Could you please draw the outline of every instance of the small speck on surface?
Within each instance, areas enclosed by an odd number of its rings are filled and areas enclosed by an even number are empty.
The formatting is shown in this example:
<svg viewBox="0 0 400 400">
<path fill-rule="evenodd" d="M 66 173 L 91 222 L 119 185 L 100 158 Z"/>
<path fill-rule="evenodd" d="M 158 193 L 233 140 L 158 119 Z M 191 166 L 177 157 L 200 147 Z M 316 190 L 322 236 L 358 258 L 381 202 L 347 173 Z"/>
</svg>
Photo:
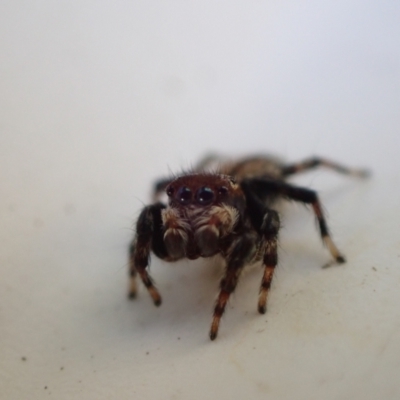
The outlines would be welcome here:
<svg viewBox="0 0 400 400">
<path fill-rule="evenodd" d="M 46 386 L 45 385 L 44 390 L 47 390 L 48 387 Z"/>
<path fill-rule="evenodd" d="M 372 270 L 376 271 L 378 270 L 374 267 L 372 267 Z"/>
<path fill-rule="evenodd" d="M 147 355 L 151 354 L 147 351 L 146 354 Z"/>
<path fill-rule="evenodd" d="M 21 356 L 21 361 L 27 361 L 27 359 L 24 355 L 22 358 Z"/>
</svg>

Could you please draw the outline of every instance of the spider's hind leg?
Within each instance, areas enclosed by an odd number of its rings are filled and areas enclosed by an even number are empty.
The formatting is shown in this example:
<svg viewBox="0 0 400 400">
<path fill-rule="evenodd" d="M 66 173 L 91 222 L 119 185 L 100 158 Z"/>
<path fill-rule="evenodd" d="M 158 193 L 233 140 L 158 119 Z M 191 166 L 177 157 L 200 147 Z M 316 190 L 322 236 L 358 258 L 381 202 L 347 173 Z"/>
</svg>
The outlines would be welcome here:
<svg viewBox="0 0 400 400">
<path fill-rule="evenodd" d="M 242 187 L 245 189 L 246 193 L 253 193 L 261 201 L 272 194 L 286 198 L 286 199 L 300 202 L 311 205 L 312 207 L 318 223 L 321 236 L 324 243 L 328 248 L 333 257 L 337 263 L 344 263 L 345 259 L 334 243 L 330 235 L 327 223 L 324 216 L 322 207 L 317 194 L 315 191 L 305 188 L 295 186 L 281 181 L 277 181 L 260 178 L 250 178 L 242 182 Z"/>
<path fill-rule="evenodd" d="M 333 170 L 339 173 L 352 176 L 361 178 L 365 178 L 370 175 L 369 171 L 365 169 L 361 169 L 349 168 L 337 163 L 323 158 L 317 157 L 312 157 L 303 161 L 296 163 L 286 165 L 282 169 L 282 173 L 284 177 L 285 177 L 302 172 L 322 166 Z"/>
<path fill-rule="evenodd" d="M 341 253 L 333 241 L 330 234 L 329 230 L 323 211 L 320 201 L 316 192 L 312 190 L 306 188 L 302 188 L 287 184 L 283 184 L 284 188 L 284 195 L 289 199 L 302 202 L 306 204 L 310 204 L 312 207 L 318 223 L 321 237 L 324 243 L 337 263 L 345 263 L 345 257 Z"/>
</svg>

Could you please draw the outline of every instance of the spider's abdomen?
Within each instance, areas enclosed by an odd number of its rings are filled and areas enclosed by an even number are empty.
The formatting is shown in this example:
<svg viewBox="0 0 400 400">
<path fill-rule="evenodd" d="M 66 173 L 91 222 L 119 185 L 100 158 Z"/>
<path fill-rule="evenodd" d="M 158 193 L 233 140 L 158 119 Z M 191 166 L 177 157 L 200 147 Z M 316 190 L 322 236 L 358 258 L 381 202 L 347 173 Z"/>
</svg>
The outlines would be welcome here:
<svg viewBox="0 0 400 400">
<path fill-rule="evenodd" d="M 221 170 L 226 174 L 233 177 L 238 181 L 248 178 L 257 177 L 263 177 L 275 180 L 279 180 L 283 179 L 283 162 L 278 158 L 270 156 L 259 156 L 257 157 L 253 157 L 245 158 L 235 163 L 226 163 L 221 166 Z"/>
</svg>

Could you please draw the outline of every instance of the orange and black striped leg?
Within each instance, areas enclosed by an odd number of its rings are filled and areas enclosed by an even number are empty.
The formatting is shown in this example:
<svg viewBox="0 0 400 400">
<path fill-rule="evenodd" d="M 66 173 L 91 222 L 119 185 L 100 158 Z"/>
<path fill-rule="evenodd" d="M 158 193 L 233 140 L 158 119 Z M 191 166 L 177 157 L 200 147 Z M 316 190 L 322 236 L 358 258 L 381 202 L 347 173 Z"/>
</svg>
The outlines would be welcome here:
<svg viewBox="0 0 400 400">
<path fill-rule="evenodd" d="M 264 314 L 267 308 L 267 300 L 274 273 L 278 260 L 277 248 L 278 244 L 278 233 L 280 226 L 280 222 L 278 214 L 275 211 L 271 210 L 265 214 L 262 227 L 263 234 L 265 242 L 264 247 L 264 253 L 263 260 L 264 272 L 260 288 L 258 303 L 258 309 L 259 313 Z"/>
<path fill-rule="evenodd" d="M 338 249 L 334 243 L 329 233 L 326 221 L 324 217 L 321 205 L 316 195 L 316 200 L 312 203 L 313 210 L 317 218 L 319 226 L 322 239 L 324 243 L 327 247 L 337 263 L 345 263 L 345 258 Z"/>
<path fill-rule="evenodd" d="M 268 295 L 270 290 L 273 277 L 277 263 L 277 239 L 274 239 L 266 243 L 264 258 L 263 257 L 264 272 L 261 284 L 258 302 L 258 310 L 260 314 L 265 314 L 267 307 L 267 301 Z"/>
<path fill-rule="evenodd" d="M 291 175 L 322 166 L 333 170 L 340 173 L 357 177 L 364 178 L 368 177 L 371 173 L 365 169 L 357 169 L 349 168 L 339 164 L 323 158 L 316 157 L 312 157 L 301 162 L 287 165 L 283 167 L 283 175 L 287 176 Z"/>
<path fill-rule="evenodd" d="M 129 266 L 130 277 L 128 295 L 129 299 L 134 299 L 137 294 L 137 282 L 136 277 L 138 273 L 143 283 L 147 289 L 155 305 L 158 306 L 161 304 L 162 300 L 160 295 L 153 283 L 153 281 L 146 269 L 147 264 L 148 260 L 148 256 L 146 257 L 147 250 L 147 246 L 142 247 L 138 246 L 131 246 L 131 250 L 133 247 L 133 251 L 130 251 Z M 139 247 L 138 253 L 134 250 Z"/>
<path fill-rule="evenodd" d="M 282 194 L 290 199 L 308 204 L 311 204 L 315 215 L 317 219 L 320 231 L 321 236 L 324 243 L 337 263 L 345 263 L 345 258 L 338 249 L 334 243 L 330 235 L 329 231 L 323 212 L 318 196 L 316 192 L 309 189 L 304 188 L 300 188 L 292 185 L 286 184 L 282 184 Z"/>
<path fill-rule="evenodd" d="M 220 321 L 225 309 L 230 296 L 234 291 L 237 285 L 240 274 L 244 266 L 248 263 L 255 251 L 256 245 L 256 238 L 250 234 L 245 234 L 234 241 L 229 252 L 226 260 L 227 264 L 225 274 L 220 283 L 220 292 L 215 305 L 212 322 L 209 334 L 210 339 L 213 340 L 217 337 Z"/>
<path fill-rule="evenodd" d="M 262 178 L 252 178 L 242 182 L 242 187 L 244 187 L 247 192 L 255 194 L 259 199 L 263 199 L 269 196 L 274 195 L 283 197 L 287 199 L 296 201 L 311 205 L 317 218 L 322 239 L 337 263 L 344 263 L 345 259 L 334 243 L 329 233 L 329 230 L 316 192 L 306 188 L 299 187 L 280 181 L 274 181 Z"/>
<path fill-rule="evenodd" d="M 148 273 L 145 269 L 138 271 L 143 283 L 147 289 L 153 301 L 154 305 L 159 306 L 161 305 L 162 301 L 161 295 L 160 294 L 156 287 L 154 286 L 153 281 L 149 274 Z"/>
</svg>

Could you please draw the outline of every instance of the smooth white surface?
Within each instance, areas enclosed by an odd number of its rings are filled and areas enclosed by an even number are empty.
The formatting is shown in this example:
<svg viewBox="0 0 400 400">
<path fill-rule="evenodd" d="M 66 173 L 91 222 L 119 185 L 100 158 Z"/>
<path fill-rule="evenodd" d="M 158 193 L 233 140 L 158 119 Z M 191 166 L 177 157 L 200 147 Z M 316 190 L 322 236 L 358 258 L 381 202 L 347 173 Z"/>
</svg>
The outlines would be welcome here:
<svg viewBox="0 0 400 400">
<path fill-rule="evenodd" d="M 182 2 L 47 2 L 3 2 L 0 8 L 0 227 L 0 399 L 203 399 L 207 398 L 234 399 L 396 399 L 400 397 L 400 284 L 399 197 L 400 6 L 394 1 Z M 270 151 L 295 161 L 312 154 L 325 155 L 349 165 L 370 167 L 375 173 L 370 181 L 357 181 L 319 170 L 295 180 L 320 191 L 334 237 L 349 261 L 343 267 L 320 268 L 330 257 L 320 244 L 311 214 L 299 205 L 285 205 L 279 266 L 265 317 L 256 314 L 256 301 L 261 272 L 257 267 L 244 276 L 223 320 L 218 339 L 212 344 L 207 337 L 219 276 L 217 261 L 169 264 L 153 259 L 152 271 L 165 303 L 156 310 L 143 289 L 137 302 L 126 301 L 126 248 L 132 232 L 132 224 L 148 195 L 153 179 L 191 165 L 208 150 L 237 154 Z"/>
</svg>

